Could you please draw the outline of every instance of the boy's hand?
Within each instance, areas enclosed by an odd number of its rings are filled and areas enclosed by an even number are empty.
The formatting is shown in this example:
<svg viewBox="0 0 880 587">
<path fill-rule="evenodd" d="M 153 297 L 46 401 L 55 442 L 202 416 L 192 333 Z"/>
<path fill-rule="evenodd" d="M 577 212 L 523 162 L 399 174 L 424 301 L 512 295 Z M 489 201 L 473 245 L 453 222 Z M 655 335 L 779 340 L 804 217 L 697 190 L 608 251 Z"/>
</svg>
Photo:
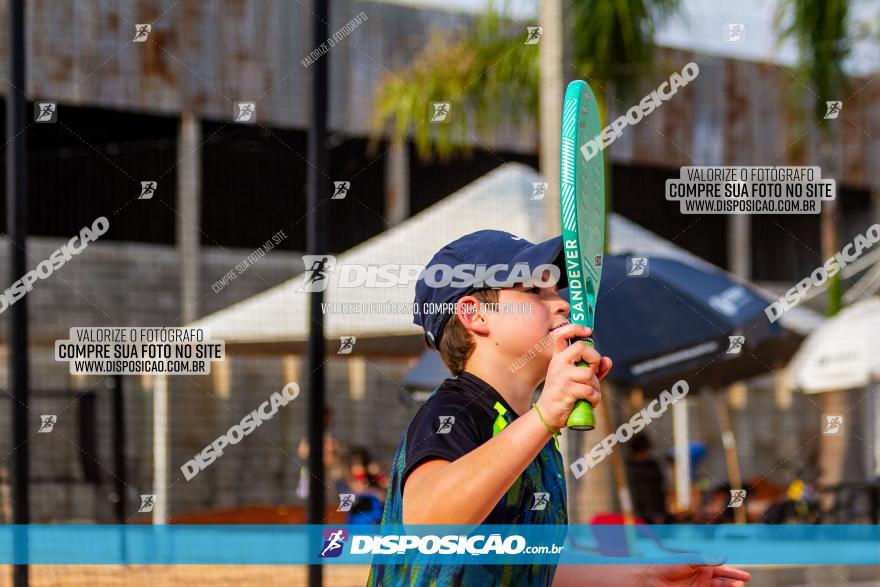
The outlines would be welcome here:
<svg viewBox="0 0 880 587">
<path fill-rule="evenodd" d="M 601 356 L 594 348 L 580 341 L 568 345 L 569 339 L 589 337 L 592 331 L 589 327 L 573 324 L 569 324 L 554 331 L 554 355 L 550 363 L 542 392 L 538 401 L 539 408 L 547 423 L 557 429 L 564 428 L 577 400 L 581 399 L 589 401 L 595 407 L 601 400 L 600 385 L 599 381 L 611 370 L 612 362 L 610 358 Z M 576 366 L 578 361 L 586 361 L 590 368 Z"/>
<path fill-rule="evenodd" d="M 751 575 L 747 572 L 725 565 L 669 565 L 650 570 L 647 574 L 652 582 L 646 583 L 658 587 L 745 587 L 745 583 L 751 580 Z"/>
</svg>

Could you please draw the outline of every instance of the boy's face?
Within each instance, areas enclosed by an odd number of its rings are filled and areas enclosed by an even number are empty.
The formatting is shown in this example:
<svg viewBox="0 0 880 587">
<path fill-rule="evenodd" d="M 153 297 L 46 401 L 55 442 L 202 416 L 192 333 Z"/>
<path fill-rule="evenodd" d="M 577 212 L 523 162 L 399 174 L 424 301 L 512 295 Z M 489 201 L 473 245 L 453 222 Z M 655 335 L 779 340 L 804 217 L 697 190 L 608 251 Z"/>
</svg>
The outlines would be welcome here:
<svg viewBox="0 0 880 587">
<path fill-rule="evenodd" d="M 553 354 L 553 336 L 550 332 L 567 322 L 570 309 L 569 303 L 558 295 L 558 288 L 555 284 L 551 286 L 537 286 L 533 287 L 520 285 L 512 288 L 501 289 L 499 293 L 499 307 L 497 312 L 487 314 L 488 338 L 501 358 L 507 366 L 518 361 L 519 368 L 536 373 L 545 374 Z M 546 283 L 551 281 L 548 270 L 542 280 Z"/>
</svg>

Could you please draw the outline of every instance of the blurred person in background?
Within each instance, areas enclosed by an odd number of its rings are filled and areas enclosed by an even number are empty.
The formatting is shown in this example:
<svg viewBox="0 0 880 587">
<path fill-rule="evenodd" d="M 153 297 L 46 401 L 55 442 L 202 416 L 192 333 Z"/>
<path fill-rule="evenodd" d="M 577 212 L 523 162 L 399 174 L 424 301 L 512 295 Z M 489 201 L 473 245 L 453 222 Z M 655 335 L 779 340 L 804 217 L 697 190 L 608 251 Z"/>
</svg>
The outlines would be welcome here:
<svg viewBox="0 0 880 587">
<path fill-rule="evenodd" d="M 383 472 L 380 464 L 374 460 L 368 450 L 362 447 L 356 447 L 350 451 L 350 465 L 349 469 L 351 490 L 356 493 L 366 493 L 376 495 L 379 499 L 384 501 L 387 484 L 387 479 Z"/>
<path fill-rule="evenodd" d="M 368 450 L 362 447 L 357 447 L 350 450 L 349 480 L 350 492 L 355 494 L 355 500 L 348 517 L 348 524 L 379 524 L 381 520 L 387 486 L 387 480 L 382 472 L 381 465 L 372 458 Z"/>
<path fill-rule="evenodd" d="M 666 503 L 666 495 L 668 483 L 662 467 L 653 453 L 653 443 L 645 433 L 635 435 L 630 444 L 630 450 L 626 465 L 632 491 L 635 513 L 637 517 L 650 524 L 662 524 L 671 522 Z"/>
<path fill-rule="evenodd" d="M 324 464 L 328 480 L 327 485 L 331 486 L 337 493 L 348 493 L 348 485 L 345 479 L 346 447 L 332 435 L 331 429 L 333 421 L 333 412 L 331 408 L 325 406 L 324 413 Z M 296 494 L 302 499 L 307 499 L 309 492 L 309 472 L 307 468 L 307 463 L 310 448 L 307 440 L 304 436 L 300 441 L 297 451 L 300 462 L 300 476 Z"/>
<path fill-rule="evenodd" d="M 689 441 L 688 446 L 688 458 L 691 482 L 690 489 L 690 496 L 691 509 L 678 511 L 675 505 L 675 498 L 674 484 L 670 483 L 667 487 L 670 502 L 673 506 L 672 516 L 675 522 L 686 523 L 700 519 L 703 514 L 702 507 L 714 491 L 712 483 L 704 477 L 705 469 L 699 465 L 707 454 L 708 450 L 705 443 L 698 441 Z M 676 479 L 675 462 L 675 447 L 668 447 L 666 451 L 665 470 L 667 479 Z"/>
</svg>

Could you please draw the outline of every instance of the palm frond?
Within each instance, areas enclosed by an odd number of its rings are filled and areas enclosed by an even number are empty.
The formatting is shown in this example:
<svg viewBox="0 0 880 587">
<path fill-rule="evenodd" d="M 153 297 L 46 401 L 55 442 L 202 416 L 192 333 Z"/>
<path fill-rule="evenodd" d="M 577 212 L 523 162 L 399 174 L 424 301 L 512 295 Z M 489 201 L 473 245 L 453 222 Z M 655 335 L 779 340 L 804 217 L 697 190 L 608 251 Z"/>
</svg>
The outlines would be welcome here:
<svg viewBox="0 0 880 587">
<path fill-rule="evenodd" d="M 386 75 L 377 88 L 373 121 L 374 132 L 381 132 L 388 121 L 393 119 L 392 140 L 400 140 L 412 129 L 418 155 L 424 158 L 434 154 L 444 158 L 457 150 L 468 152 L 474 138 L 468 136 L 469 120 L 473 120 L 478 132 L 488 132 L 503 121 L 521 125 L 524 121 L 536 121 L 538 113 L 538 46 L 525 44 L 526 28 L 501 17 L 497 11 L 491 9 L 476 21 L 471 34 L 464 34 L 452 39 L 436 36 L 405 70 Z M 449 102 L 450 114 L 449 123 L 431 123 L 431 102 Z"/>
<path fill-rule="evenodd" d="M 780 6 L 781 39 L 794 39 L 798 47 L 800 56 L 800 69 L 815 92 L 814 107 L 816 118 L 822 123 L 828 123 L 824 118 L 826 101 L 837 99 L 842 95 L 846 78 L 843 68 L 843 62 L 851 48 L 848 36 L 848 24 L 850 9 L 850 0 L 785 0 Z"/>
<path fill-rule="evenodd" d="M 654 38 L 657 26 L 679 8 L 680 0 L 577 0 L 572 7 L 575 31 L 575 58 L 580 73 L 593 82 L 607 86 L 612 84 L 622 98 L 629 98 L 636 85 L 636 81 L 641 74 L 650 71 L 655 51 Z"/>
<path fill-rule="evenodd" d="M 391 139 L 397 142 L 412 132 L 419 157 L 428 158 L 433 154 L 445 157 L 457 151 L 468 153 L 475 138 L 467 135 L 470 120 L 481 134 L 504 122 L 516 125 L 536 121 L 539 115 L 539 75 L 538 44 L 526 45 L 525 24 L 513 22 L 491 4 L 486 13 L 477 18 L 471 30 L 455 37 L 438 36 L 403 70 L 385 76 L 378 85 L 372 123 L 374 134 L 381 134 L 392 120 Z M 654 52 L 653 39 L 657 25 L 679 7 L 679 0 L 575 0 L 571 10 L 574 20 L 575 65 L 578 72 L 601 90 L 612 83 L 621 97 L 628 94 L 638 74 L 650 66 Z M 431 102 L 450 103 L 451 121 L 447 124 L 430 122 Z"/>
</svg>

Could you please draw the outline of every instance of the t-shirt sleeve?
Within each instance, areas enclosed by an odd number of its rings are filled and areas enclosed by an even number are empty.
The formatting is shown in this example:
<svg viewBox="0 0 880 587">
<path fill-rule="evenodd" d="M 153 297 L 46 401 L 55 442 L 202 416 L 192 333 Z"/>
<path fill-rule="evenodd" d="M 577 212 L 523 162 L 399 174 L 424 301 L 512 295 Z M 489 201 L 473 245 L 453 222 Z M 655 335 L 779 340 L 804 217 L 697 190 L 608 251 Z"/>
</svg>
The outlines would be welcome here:
<svg viewBox="0 0 880 587">
<path fill-rule="evenodd" d="M 407 430 L 405 466 L 401 479 L 401 492 L 410 473 L 427 459 L 440 458 L 450 461 L 454 461 L 478 447 L 487 439 L 477 423 L 483 408 L 471 399 L 461 394 L 450 392 L 444 393 L 438 392 L 426 401 L 414 417 Z"/>
</svg>

